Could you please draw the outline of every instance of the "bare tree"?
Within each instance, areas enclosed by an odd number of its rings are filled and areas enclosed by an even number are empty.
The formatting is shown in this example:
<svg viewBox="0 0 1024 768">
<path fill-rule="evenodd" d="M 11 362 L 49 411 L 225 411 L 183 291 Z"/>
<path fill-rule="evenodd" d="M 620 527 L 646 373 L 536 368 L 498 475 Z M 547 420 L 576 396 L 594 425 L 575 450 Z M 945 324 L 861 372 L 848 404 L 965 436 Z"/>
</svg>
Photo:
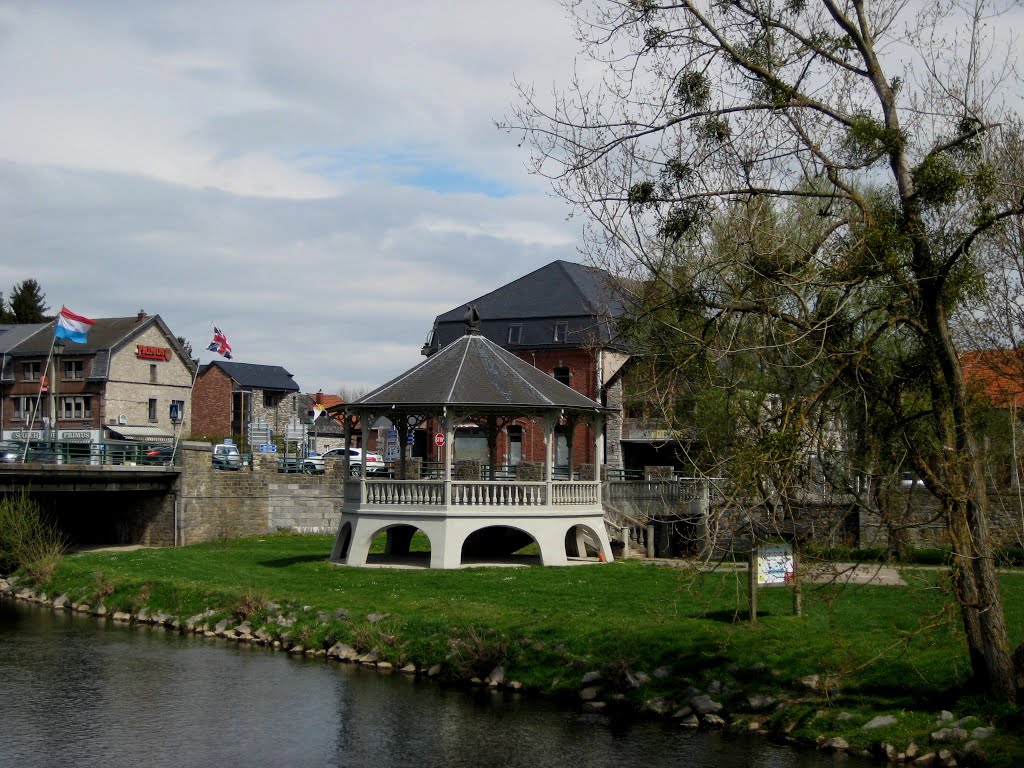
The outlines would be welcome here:
<svg viewBox="0 0 1024 768">
<path fill-rule="evenodd" d="M 950 0 L 912 6 L 900 0 L 869 4 L 861 0 L 733 0 L 729 2 L 597 0 L 591 5 L 572 3 L 579 39 L 604 76 L 596 87 L 581 76 L 547 106 L 528 85 L 521 88 L 522 103 L 504 127 L 524 131 L 533 150 L 533 171 L 551 178 L 558 192 L 587 215 L 587 247 L 596 263 L 652 287 L 636 306 L 637 315 L 709 357 L 708 372 L 739 364 L 751 379 L 768 374 L 761 393 L 779 389 L 778 397 L 756 399 L 762 433 L 757 473 L 769 498 L 778 488 L 803 449 L 802 435 L 825 435 L 836 409 L 860 414 L 863 425 L 899 445 L 941 505 L 954 559 L 953 578 L 975 679 L 991 695 L 1011 702 L 1018 695 L 1013 663 L 992 555 L 985 484 L 951 317 L 976 284 L 976 253 L 1000 223 L 1019 220 L 1024 204 L 1018 194 L 1007 195 L 985 152 L 1003 117 L 997 109 L 1007 71 L 993 71 L 982 52 L 994 50 L 985 36 L 990 10 L 985 0 L 966 5 Z M 714 223 L 739 217 L 750 223 L 750 235 L 730 248 L 712 233 Z"/>
</svg>

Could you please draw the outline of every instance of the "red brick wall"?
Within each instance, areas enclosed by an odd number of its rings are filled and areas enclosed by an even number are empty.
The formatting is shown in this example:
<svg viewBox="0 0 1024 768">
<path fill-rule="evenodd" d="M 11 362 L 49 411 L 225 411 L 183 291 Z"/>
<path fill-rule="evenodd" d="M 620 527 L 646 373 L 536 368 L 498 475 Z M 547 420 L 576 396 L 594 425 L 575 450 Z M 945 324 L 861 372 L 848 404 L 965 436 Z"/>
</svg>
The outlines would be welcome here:
<svg viewBox="0 0 1024 768">
<path fill-rule="evenodd" d="M 192 395 L 191 412 L 191 430 L 194 435 L 221 436 L 231 434 L 232 382 L 230 378 L 220 367 L 214 366 L 205 371 L 196 380 Z"/>
<path fill-rule="evenodd" d="M 591 399 L 596 399 L 596 366 L 595 355 L 592 351 L 583 349 L 562 349 L 560 350 L 516 351 L 517 356 L 549 375 L 553 375 L 555 368 L 568 368 L 570 372 L 570 387 Z M 581 463 L 594 463 L 594 437 L 589 425 L 578 424 L 574 432 L 573 439 L 573 464 L 578 467 Z M 545 457 L 542 429 L 539 425 L 528 422 L 520 422 L 523 427 L 523 459 L 530 461 L 543 461 Z M 498 453 L 507 452 L 507 447 L 501 446 Z"/>
<path fill-rule="evenodd" d="M 514 354 L 550 376 L 556 368 L 568 368 L 570 372 L 570 387 L 591 399 L 596 399 L 596 358 L 592 351 L 581 349 L 532 351 L 519 350 Z M 544 461 L 545 455 L 543 425 L 526 419 L 515 422 L 523 428 L 522 457 L 524 461 Z M 573 466 L 595 462 L 594 437 L 588 423 L 577 425 L 573 437 Z M 504 430 L 499 438 L 497 447 L 498 463 L 504 463 L 509 450 Z M 429 434 L 439 431 L 439 426 L 431 419 Z M 431 444 L 429 458 L 434 459 L 435 450 Z"/>
</svg>

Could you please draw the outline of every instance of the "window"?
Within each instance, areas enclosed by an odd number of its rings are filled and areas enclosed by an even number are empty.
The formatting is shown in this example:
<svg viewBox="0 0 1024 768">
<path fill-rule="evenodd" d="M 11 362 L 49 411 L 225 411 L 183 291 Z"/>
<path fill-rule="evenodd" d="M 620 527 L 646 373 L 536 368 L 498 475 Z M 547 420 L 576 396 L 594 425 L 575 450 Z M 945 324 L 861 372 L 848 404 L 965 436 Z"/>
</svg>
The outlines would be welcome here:
<svg viewBox="0 0 1024 768">
<path fill-rule="evenodd" d="M 157 364 L 150 364 L 149 368 L 150 368 L 150 383 L 156 383 L 158 379 L 157 376 Z"/>
<path fill-rule="evenodd" d="M 517 344 L 521 343 L 521 338 L 522 324 L 512 324 L 508 330 L 508 344 Z"/>
<path fill-rule="evenodd" d="M 37 361 L 23 363 L 23 381 L 39 381 L 42 371 L 42 362 Z"/>
<path fill-rule="evenodd" d="M 564 342 L 567 340 L 568 322 L 566 321 L 559 321 L 554 324 L 554 342 Z"/>
<path fill-rule="evenodd" d="M 62 418 L 68 420 L 79 420 L 91 418 L 91 397 L 87 396 L 67 396 L 61 398 L 60 413 Z"/>
<path fill-rule="evenodd" d="M 571 381 L 571 372 L 569 368 L 563 367 L 556 367 L 553 372 L 553 376 L 557 381 L 570 387 Z"/>
<path fill-rule="evenodd" d="M 31 396 L 15 396 L 10 399 L 12 399 L 15 419 L 27 418 L 31 413 L 35 398 Z"/>
<path fill-rule="evenodd" d="M 63 363 L 63 380 L 68 381 L 78 381 L 84 379 L 84 362 L 80 360 L 65 360 Z"/>
<path fill-rule="evenodd" d="M 148 404 L 148 417 L 150 422 L 157 422 L 157 399 L 149 399 Z"/>
<path fill-rule="evenodd" d="M 264 403 L 264 407 L 270 408 L 274 408 L 280 403 L 282 396 L 279 392 L 264 391 L 263 395 Z"/>
</svg>

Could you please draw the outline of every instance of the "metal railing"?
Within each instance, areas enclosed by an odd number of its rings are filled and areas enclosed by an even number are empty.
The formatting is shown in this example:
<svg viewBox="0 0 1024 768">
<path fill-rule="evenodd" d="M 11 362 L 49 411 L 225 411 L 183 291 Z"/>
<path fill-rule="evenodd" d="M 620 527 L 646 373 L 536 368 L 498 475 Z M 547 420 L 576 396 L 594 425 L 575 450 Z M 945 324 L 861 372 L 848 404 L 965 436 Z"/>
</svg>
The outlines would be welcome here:
<svg viewBox="0 0 1024 768">
<path fill-rule="evenodd" d="M 28 442 L 6 441 L 0 443 L 0 467 L 16 465 L 61 465 L 114 466 L 175 466 L 179 457 L 172 443 L 152 443 L 117 441 L 81 442 L 41 440 Z"/>
</svg>

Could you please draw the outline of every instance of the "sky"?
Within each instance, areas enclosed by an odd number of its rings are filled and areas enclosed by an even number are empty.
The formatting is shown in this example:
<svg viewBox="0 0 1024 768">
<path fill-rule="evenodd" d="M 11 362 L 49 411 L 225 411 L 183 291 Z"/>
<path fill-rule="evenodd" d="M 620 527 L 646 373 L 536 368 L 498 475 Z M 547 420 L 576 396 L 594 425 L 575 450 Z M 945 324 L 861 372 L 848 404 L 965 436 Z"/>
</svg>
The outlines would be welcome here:
<svg viewBox="0 0 1024 768">
<path fill-rule="evenodd" d="M 174 2 L 0 0 L 0 292 L 29 277 L 39 281 L 51 311 L 66 307 L 89 318 L 157 314 L 208 363 L 212 322 L 227 334 L 237 362 L 282 365 L 305 392 L 372 389 L 421 361 L 419 351 L 435 317 L 556 259 L 580 261 L 581 223 L 542 179 L 529 175 L 523 139 L 493 126 L 515 104 L 514 80 L 534 83 L 541 92 L 570 79 L 576 51 L 568 18 L 555 0 L 336 2 Z"/>
</svg>

